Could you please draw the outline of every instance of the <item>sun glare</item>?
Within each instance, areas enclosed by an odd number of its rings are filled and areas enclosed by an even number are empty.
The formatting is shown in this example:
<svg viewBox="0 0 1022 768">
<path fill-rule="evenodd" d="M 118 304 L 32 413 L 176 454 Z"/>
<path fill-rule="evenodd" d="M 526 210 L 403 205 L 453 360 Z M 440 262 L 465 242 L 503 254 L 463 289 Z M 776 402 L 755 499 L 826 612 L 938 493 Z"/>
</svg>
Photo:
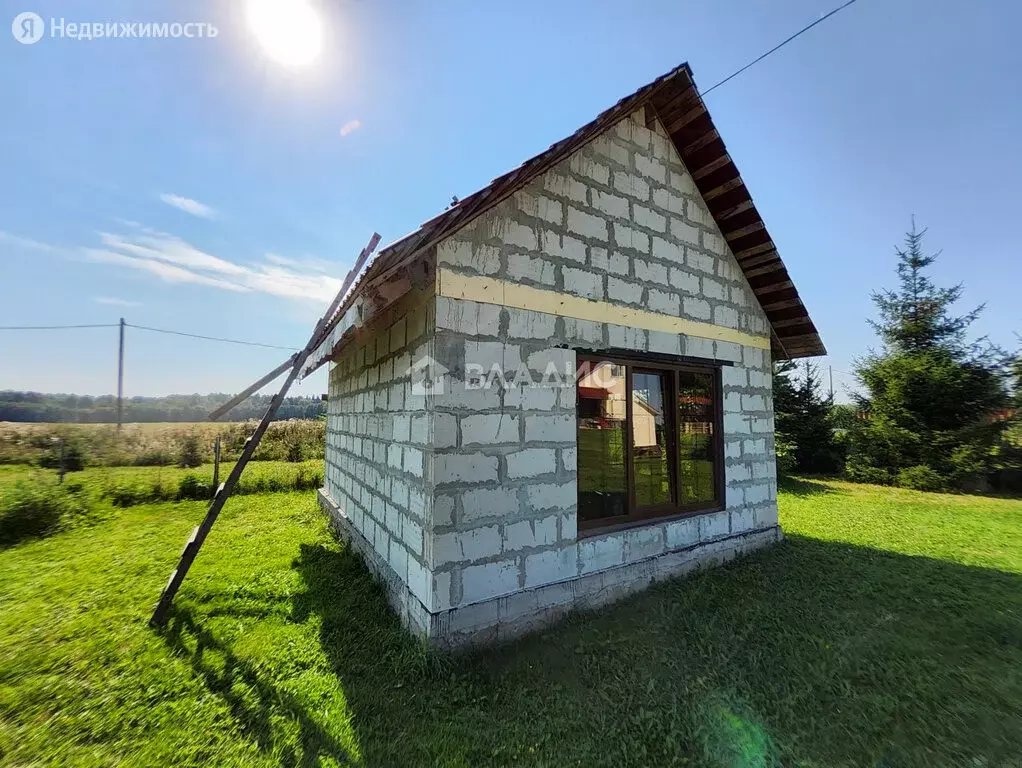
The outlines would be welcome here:
<svg viewBox="0 0 1022 768">
<path fill-rule="evenodd" d="M 247 7 L 248 23 L 254 35 L 268 56 L 287 67 L 303 67 L 309 65 L 321 52 L 323 32 L 319 14 L 306 0 L 248 0 Z"/>
</svg>

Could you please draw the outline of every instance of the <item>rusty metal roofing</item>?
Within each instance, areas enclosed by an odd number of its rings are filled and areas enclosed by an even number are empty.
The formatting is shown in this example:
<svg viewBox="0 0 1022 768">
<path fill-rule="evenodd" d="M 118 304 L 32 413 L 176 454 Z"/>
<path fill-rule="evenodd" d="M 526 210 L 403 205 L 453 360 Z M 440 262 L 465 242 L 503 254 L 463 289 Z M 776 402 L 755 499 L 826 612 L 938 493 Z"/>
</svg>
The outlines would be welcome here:
<svg viewBox="0 0 1022 768">
<path fill-rule="evenodd" d="M 432 247 L 502 201 L 618 122 L 643 106 L 658 118 L 671 138 L 771 323 L 774 358 L 799 358 L 826 354 L 825 347 L 793 284 L 740 175 L 712 121 L 705 104 L 694 83 L 689 65 L 684 63 L 617 102 L 586 125 L 421 225 L 419 229 L 382 249 L 353 288 L 335 318 L 335 325 L 367 285 L 383 281 Z"/>
</svg>

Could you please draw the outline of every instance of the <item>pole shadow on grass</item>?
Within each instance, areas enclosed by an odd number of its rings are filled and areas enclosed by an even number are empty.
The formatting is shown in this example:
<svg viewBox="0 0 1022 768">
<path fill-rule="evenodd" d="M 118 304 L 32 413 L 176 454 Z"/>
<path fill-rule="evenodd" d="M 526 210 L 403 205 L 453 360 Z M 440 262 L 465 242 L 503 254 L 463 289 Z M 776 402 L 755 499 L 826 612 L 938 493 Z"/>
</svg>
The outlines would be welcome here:
<svg viewBox="0 0 1022 768">
<path fill-rule="evenodd" d="M 305 766 L 320 765 L 319 757 L 325 753 L 344 765 L 352 762 L 346 748 L 327 732 L 295 697 L 261 675 L 256 666 L 240 658 L 199 623 L 190 609 L 174 607 L 169 625 L 161 636 L 174 653 L 188 659 L 193 670 L 209 691 L 222 698 L 242 726 L 246 735 L 253 736 L 262 752 L 279 754 L 279 764 L 283 766 Z M 273 741 L 273 719 L 282 715 L 295 723 L 300 732 L 301 755 L 292 748 L 282 750 Z"/>
<path fill-rule="evenodd" d="M 1012 765 L 1022 752 L 1022 677 L 1022 578 L 1017 574 L 795 536 L 785 543 L 722 568 L 663 584 L 602 612 L 577 615 L 558 626 L 503 647 L 448 657 L 427 655 L 402 629 L 359 559 L 345 550 L 304 545 L 296 564 L 307 589 L 294 597 L 294 621 L 319 616 L 322 648 L 341 683 L 354 715 L 365 765 L 508 764 L 658 765 L 683 763 L 750 766 L 812 762 L 818 764 L 927 765 L 980 761 Z"/>
</svg>

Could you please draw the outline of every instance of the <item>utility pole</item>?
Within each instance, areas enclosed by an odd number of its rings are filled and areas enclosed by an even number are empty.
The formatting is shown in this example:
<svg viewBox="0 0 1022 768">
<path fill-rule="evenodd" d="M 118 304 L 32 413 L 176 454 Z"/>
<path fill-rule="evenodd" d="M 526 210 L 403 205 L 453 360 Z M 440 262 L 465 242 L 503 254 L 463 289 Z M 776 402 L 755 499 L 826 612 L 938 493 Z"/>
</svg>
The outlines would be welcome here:
<svg viewBox="0 0 1022 768">
<path fill-rule="evenodd" d="M 834 400 L 834 394 L 833 371 L 833 367 L 829 365 L 829 380 L 830 398 L 832 404 Z"/>
<path fill-rule="evenodd" d="M 124 356 L 125 326 L 125 320 L 121 316 L 119 324 L 119 344 L 118 367 L 117 413 L 117 430 L 121 429 L 123 414 L 123 378 Z"/>
</svg>

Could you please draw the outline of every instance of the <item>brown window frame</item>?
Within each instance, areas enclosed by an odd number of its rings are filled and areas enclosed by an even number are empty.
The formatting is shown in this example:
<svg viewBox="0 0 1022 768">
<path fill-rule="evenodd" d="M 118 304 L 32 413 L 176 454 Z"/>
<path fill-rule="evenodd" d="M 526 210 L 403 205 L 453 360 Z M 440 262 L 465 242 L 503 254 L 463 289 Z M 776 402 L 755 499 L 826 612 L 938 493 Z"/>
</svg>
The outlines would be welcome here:
<svg viewBox="0 0 1022 768">
<path fill-rule="evenodd" d="M 725 488 L 723 422 L 723 397 L 721 368 L 727 363 L 710 361 L 664 361 L 654 357 L 625 355 L 616 353 L 607 355 L 577 354 L 577 366 L 586 363 L 609 363 L 625 366 L 626 410 L 624 452 L 628 507 L 628 514 L 593 520 L 577 519 L 577 529 L 580 537 L 601 534 L 663 521 L 667 519 L 692 517 L 719 511 L 725 508 Z M 665 408 L 665 433 L 671 436 L 667 442 L 668 460 L 673 499 L 670 503 L 638 507 L 635 500 L 632 424 L 632 379 L 634 371 L 657 374 L 668 373 L 669 388 L 663 399 L 672 406 Z M 678 413 L 679 372 L 690 372 L 711 375 L 713 384 L 713 463 L 715 500 L 680 505 L 681 486 L 678 475 Z"/>
</svg>

